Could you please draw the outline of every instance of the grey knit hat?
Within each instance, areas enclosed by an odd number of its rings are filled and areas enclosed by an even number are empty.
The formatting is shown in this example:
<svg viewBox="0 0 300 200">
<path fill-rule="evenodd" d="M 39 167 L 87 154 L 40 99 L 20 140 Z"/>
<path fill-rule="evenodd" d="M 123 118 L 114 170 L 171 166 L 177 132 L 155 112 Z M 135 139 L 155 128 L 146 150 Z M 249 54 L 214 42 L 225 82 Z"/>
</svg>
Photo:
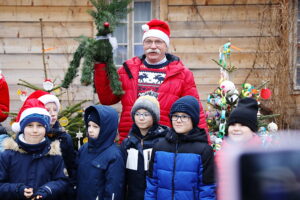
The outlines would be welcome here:
<svg viewBox="0 0 300 200">
<path fill-rule="evenodd" d="M 146 110 L 152 115 L 154 124 L 155 123 L 158 123 L 160 119 L 160 106 L 158 101 L 155 97 L 147 95 L 143 96 L 142 96 L 137 99 L 134 104 L 131 111 L 132 120 L 134 121 L 134 116 L 137 110 L 141 109 L 145 109 Z"/>
</svg>

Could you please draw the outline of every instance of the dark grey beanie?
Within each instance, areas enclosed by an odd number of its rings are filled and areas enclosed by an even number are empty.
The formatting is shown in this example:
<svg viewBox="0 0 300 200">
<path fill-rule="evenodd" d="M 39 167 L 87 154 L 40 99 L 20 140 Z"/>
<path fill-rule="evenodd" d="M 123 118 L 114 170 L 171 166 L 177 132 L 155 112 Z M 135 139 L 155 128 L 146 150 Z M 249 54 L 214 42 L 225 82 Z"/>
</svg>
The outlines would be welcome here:
<svg viewBox="0 0 300 200">
<path fill-rule="evenodd" d="M 154 123 L 158 123 L 160 119 L 160 108 L 158 100 L 154 97 L 152 96 L 146 95 L 138 98 L 134 104 L 131 111 L 132 120 L 134 121 L 134 114 L 135 114 L 137 110 L 141 109 L 145 109 L 146 110 L 152 115 Z"/>
</svg>

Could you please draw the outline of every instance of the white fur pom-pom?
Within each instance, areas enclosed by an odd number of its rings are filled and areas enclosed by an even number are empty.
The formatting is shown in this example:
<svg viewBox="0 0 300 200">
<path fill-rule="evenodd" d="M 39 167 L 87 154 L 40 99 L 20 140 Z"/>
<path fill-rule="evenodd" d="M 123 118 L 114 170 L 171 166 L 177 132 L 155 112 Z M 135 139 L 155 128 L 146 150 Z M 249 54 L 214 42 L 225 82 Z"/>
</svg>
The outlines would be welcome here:
<svg viewBox="0 0 300 200">
<path fill-rule="evenodd" d="M 149 26 L 147 24 L 143 24 L 145 25 L 142 25 L 142 30 L 145 32 L 149 30 Z"/>
<path fill-rule="evenodd" d="M 20 124 L 18 122 L 14 122 L 11 127 L 13 132 L 18 133 L 19 133 L 21 128 L 20 129 Z"/>
</svg>

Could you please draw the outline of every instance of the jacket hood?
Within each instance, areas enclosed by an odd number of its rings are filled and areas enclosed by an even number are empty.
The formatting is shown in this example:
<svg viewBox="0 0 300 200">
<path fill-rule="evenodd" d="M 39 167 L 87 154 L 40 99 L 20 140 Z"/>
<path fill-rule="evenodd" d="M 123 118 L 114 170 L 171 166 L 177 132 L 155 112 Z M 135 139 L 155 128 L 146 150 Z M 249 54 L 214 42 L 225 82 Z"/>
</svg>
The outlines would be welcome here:
<svg viewBox="0 0 300 200">
<path fill-rule="evenodd" d="M 43 155 L 53 155 L 51 156 L 58 155 L 62 155 L 60 147 L 60 145 L 59 141 L 56 140 L 50 143 L 50 141 L 48 140 L 46 141 L 48 145 L 43 149 Z M 27 153 L 26 151 L 22 149 L 14 139 L 10 137 L 9 137 L 5 139 L 2 144 L 4 150 L 9 150 L 16 151 L 22 153 Z"/>
<path fill-rule="evenodd" d="M 140 131 L 136 124 L 134 124 L 133 123 L 132 128 L 129 133 L 129 138 L 133 137 L 142 138 L 152 139 L 160 137 L 164 137 L 169 130 L 169 127 L 161 125 L 156 124 L 151 127 L 148 131 L 147 135 L 143 136 L 140 132 Z"/>
<path fill-rule="evenodd" d="M 88 117 L 92 112 L 98 114 L 100 123 L 100 132 L 98 138 L 95 139 L 89 138 L 88 147 L 91 151 L 101 152 L 113 144 L 117 134 L 118 122 L 118 115 L 117 111 L 113 108 L 109 106 L 99 105 L 94 105 L 89 107 L 85 110 L 84 119 L 87 128 L 88 126 Z"/>
<path fill-rule="evenodd" d="M 207 143 L 208 142 L 206 133 L 204 129 L 201 129 L 197 127 L 194 127 L 189 133 L 185 135 L 181 134 L 177 134 L 173 128 L 170 130 L 166 136 L 166 140 L 167 140 L 170 142 L 175 143 L 176 141 L 181 142 L 203 142 Z"/>
</svg>

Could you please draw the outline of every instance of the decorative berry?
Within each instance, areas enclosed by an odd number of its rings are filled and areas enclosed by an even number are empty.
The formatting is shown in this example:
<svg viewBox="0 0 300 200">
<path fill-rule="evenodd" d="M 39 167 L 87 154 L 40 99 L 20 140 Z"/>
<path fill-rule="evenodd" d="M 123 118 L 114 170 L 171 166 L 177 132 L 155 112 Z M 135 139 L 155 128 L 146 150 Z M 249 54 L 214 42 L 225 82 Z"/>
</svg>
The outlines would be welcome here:
<svg viewBox="0 0 300 200">
<path fill-rule="evenodd" d="M 104 22 L 103 26 L 106 28 L 109 28 L 110 25 L 109 22 Z"/>
</svg>

